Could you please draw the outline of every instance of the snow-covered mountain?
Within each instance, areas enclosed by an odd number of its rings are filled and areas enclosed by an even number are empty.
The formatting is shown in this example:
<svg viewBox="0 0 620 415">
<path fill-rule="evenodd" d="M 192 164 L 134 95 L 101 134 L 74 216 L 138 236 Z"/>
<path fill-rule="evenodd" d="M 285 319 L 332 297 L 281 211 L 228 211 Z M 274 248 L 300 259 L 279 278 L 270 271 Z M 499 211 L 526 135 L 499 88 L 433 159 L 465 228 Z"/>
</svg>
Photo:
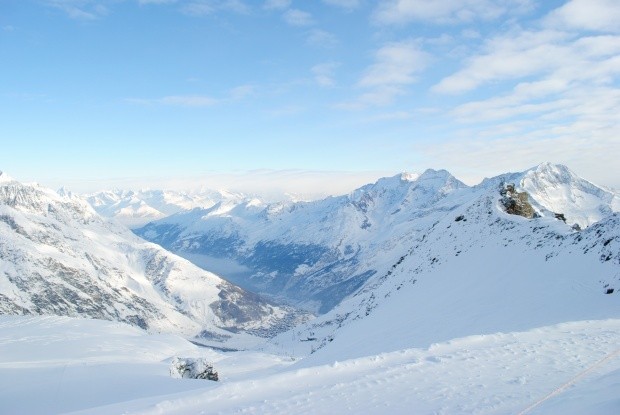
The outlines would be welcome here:
<svg viewBox="0 0 620 415">
<path fill-rule="evenodd" d="M 136 191 L 115 189 L 97 192 L 83 196 L 101 216 L 114 219 L 128 227 L 139 227 L 151 221 L 163 218 L 170 215 L 198 207 L 209 208 L 220 202 L 234 202 L 238 203 L 247 197 L 238 193 L 221 190 L 203 190 L 195 192 L 185 192 L 170 190 L 142 190 Z"/>
<path fill-rule="evenodd" d="M 365 186 L 346 196 L 333 197 L 313 202 L 267 204 L 256 201 L 226 206 L 219 204 L 210 209 L 199 209 L 177 214 L 149 224 L 135 231 L 139 235 L 194 261 L 204 260 L 201 265 L 209 269 L 210 261 L 226 259 L 242 270 L 232 275 L 221 269 L 225 277 L 243 286 L 273 295 L 285 297 L 295 302 L 322 312 L 329 310 L 378 271 L 380 264 L 391 259 L 382 257 L 412 232 L 411 220 L 425 218 L 416 222 L 414 227 L 425 228 L 428 221 L 457 205 L 467 187 L 445 171 L 429 170 L 418 177 L 405 174 L 383 179 L 374 184 Z"/>
<path fill-rule="evenodd" d="M 409 347 L 428 347 L 435 343 L 466 336 L 522 331 L 572 321 L 620 318 L 620 214 L 615 213 L 581 231 L 576 231 L 570 226 L 552 216 L 530 219 L 506 213 L 497 189 L 477 188 L 474 197 L 436 221 L 426 230 L 398 248 L 400 255 L 388 269 L 370 279 L 363 287 L 328 313 L 295 329 L 295 347 L 317 352 L 302 364 L 311 365 L 328 363 L 336 356 L 347 359 L 393 351 Z M 286 349 L 292 347 L 290 333 L 275 341 Z"/>
<path fill-rule="evenodd" d="M 543 164 L 527 171 L 498 176 L 473 187 L 466 186 L 444 171 L 428 171 L 419 176 L 401 175 L 380 180 L 346 196 L 309 203 L 265 204 L 257 200 L 217 205 L 172 216 L 143 229 L 207 265 L 218 259 L 222 268 L 233 266 L 238 277 L 294 299 L 310 293 L 325 313 L 261 344 L 260 351 L 229 352 L 197 347 L 175 336 L 150 336 L 120 324 L 52 317 L 0 316 L 0 399 L 11 412 L 46 413 L 53 412 L 154 414 L 163 413 L 192 414 L 207 410 L 217 413 L 296 413 L 495 414 L 500 413 L 543 414 L 618 414 L 620 407 L 617 391 L 620 378 L 620 215 L 617 211 L 617 194 L 582 180 L 562 166 Z M 166 300 L 175 297 L 174 277 L 156 279 L 135 252 L 157 248 L 138 239 L 139 248 L 128 242 L 127 232 L 102 220 L 79 199 L 49 195 L 53 200 L 28 196 L 11 190 L 0 211 L 0 277 L 19 275 L 9 270 L 14 262 L 22 268 L 43 255 L 72 265 L 92 249 L 108 269 L 111 260 L 118 271 L 101 277 L 113 281 L 128 267 L 140 271 L 120 283 L 136 296 L 149 292 L 150 288 L 138 288 L 141 278 L 154 282 L 158 294 L 170 285 Z M 208 358 L 220 374 L 220 382 L 169 379 L 169 366 L 174 356 Z M 75 284 L 62 269 L 53 276 L 61 287 Z M 20 290 L 1 280 L 0 293 L 10 294 Z M 173 308 L 187 319 L 183 297 Z M 66 291 L 44 291 L 40 297 L 57 298 Z M 23 262 L 7 256 L 27 252 L 32 256 Z M 183 281 L 183 295 L 199 292 Z M 27 400 L 39 386 L 41 400 Z M 14 183 L 0 175 L 0 188 Z"/>
<path fill-rule="evenodd" d="M 428 170 L 420 175 L 405 174 L 382 179 L 346 195 L 313 202 L 268 204 L 257 202 L 224 205 L 219 204 L 210 209 L 196 209 L 153 222 L 135 231 L 139 235 L 187 258 L 207 269 L 214 270 L 238 284 L 265 293 L 286 298 L 300 305 L 322 313 L 327 312 L 374 277 L 385 273 L 402 255 L 403 248 L 427 232 L 437 221 L 486 192 L 496 193 L 501 183 L 513 183 L 516 192 L 526 192 L 537 216 L 554 218 L 561 213 L 568 224 L 577 224 L 584 228 L 620 208 L 618 194 L 598 187 L 574 175 L 566 167 L 545 163 L 525 172 L 505 175 L 483 181 L 479 186 L 468 187 L 444 170 Z"/>
<path fill-rule="evenodd" d="M 527 171 L 519 181 L 520 187 L 531 195 L 540 210 L 544 209 L 553 212 L 560 212 L 565 216 L 567 223 L 576 224 L 583 228 L 597 222 L 613 213 L 620 211 L 620 194 L 609 189 L 602 188 L 593 184 L 586 180 L 579 177 L 563 165 L 553 165 L 549 163 L 543 163 L 536 168 Z"/>
<path fill-rule="evenodd" d="M 0 314 L 48 314 L 122 321 L 153 331 L 178 333 L 187 336 L 197 336 L 205 340 L 223 340 L 232 336 L 231 331 L 264 334 L 286 327 L 294 317 L 289 309 L 278 307 L 221 279 L 216 275 L 199 268 L 189 262 L 137 237 L 124 227 L 103 219 L 84 201 L 76 196 L 62 195 L 36 185 L 21 184 L 0 172 Z"/>
</svg>

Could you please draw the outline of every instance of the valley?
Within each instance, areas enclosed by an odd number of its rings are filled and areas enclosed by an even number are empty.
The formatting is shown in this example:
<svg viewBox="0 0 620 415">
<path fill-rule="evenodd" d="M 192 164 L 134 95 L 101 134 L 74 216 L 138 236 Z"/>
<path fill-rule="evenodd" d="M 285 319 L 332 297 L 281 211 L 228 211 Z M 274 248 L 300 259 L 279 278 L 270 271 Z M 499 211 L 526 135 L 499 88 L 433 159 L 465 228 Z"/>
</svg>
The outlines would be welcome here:
<svg viewBox="0 0 620 415">
<path fill-rule="evenodd" d="M 522 173 L 508 173 L 469 187 L 442 169 L 385 178 L 343 196 L 308 202 L 267 203 L 243 196 L 204 207 L 189 207 L 130 231 L 115 220 L 116 209 L 103 218 L 81 197 L 15 181 L 4 173 L 0 176 L 0 310 L 0 381 L 12 413 L 91 413 L 236 413 L 242 409 L 252 413 L 411 413 L 584 413 L 610 414 L 619 409 L 614 387 L 620 380 L 619 336 L 620 240 L 619 195 L 576 176 L 565 166 L 544 163 Z M 174 357 L 207 359 L 220 374 L 219 382 L 170 378 L 168 372 Z M 22 398 L 33 390 L 50 390 L 40 402 L 24 403 Z M 508 213 L 514 204 L 525 203 L 533 214 Z M 117 375 L 127 379 L 123 385 L 108 381 Z M 234 276 L 228 282 L 215 273 Z M 34 371 L 43 377 L 32 381 Z"/>
</svg>

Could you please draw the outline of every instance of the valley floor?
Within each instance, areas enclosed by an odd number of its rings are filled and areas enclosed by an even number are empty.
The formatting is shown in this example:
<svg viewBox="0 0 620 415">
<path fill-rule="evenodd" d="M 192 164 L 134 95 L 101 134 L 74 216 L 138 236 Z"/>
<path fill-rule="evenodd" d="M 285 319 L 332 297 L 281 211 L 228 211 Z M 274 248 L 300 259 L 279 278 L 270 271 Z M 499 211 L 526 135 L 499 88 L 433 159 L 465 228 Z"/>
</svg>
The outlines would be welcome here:
<svg viewBox="0 0 620 415">
<path fill-rule="evenodd" d="M 424 349 L 416 348 L 342 361 L 334 354 L 332 364 L 302 368 L 299 359 L 256 352 L 222 353 L 196 346 L 179 337 L 171 335 L 151 335 L 119 323 L 57 317 L 30 317 L 0 316 L 0 400 L 3 414 L 42 414 L 75 412 L 86 414 L 298 414 L 302 413 L 377 414 L 618 414 L 620 408 L 620 319 L 572 322 L 520 332 L 471 336 L 434 344 Z M 204 356 L 213 362 L 220 375 L 220 382 L 172 379 L 167 372 L 173 356 Z"/>
</svg>

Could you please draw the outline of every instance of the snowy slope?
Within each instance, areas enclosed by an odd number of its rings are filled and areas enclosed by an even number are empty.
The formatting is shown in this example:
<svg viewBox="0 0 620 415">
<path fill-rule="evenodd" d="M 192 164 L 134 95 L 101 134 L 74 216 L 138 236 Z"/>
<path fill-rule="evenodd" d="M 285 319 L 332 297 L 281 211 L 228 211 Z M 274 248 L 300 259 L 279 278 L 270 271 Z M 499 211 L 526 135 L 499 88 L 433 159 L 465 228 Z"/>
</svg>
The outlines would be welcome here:
<svg viewBox="0 0 620 415">
<path fill-rule="evenodd" d="M 620 379 L 620 320 L 606 320 L 574 322 L 519 332 L 466 337 L 437 343 L 425 348 L 412 348 L 304 368 L 292 367 L 290 359 L 254 352 L 223 353 L 196 346 L 174 335 L 151 335 L 119 323 L 57 317 L 30 317 L 0 316 L 0 397 L 3 413 L 32 415 L 56 413 L 103 414 L 234 414 L 386 414 L 587 414 L 608 415 L 617 414 L 620 407 L 617 390 Z M 219 382 L 170 378 L 167 372 L 173 356 L 208 358 L 221 376 Z"/>
<path fill-rule="evenodd" d="M 209 208 L 222 201 L 239 202 L 246 197 L 241 194 L 224 191 L 207 190 L 203 189 L 199 192 L 184 192 L 168 190 L 141 190 L 137 191 L 115 190 L 107 190 L 85 195 L 86 199 L 101 216 L 114 219 L 128 227 L 139 227 L 151 221 L 163 218 L 170 215 L 195 208 Z"/>
<path fill-rule="evenodd" d="M 400 247 L 401 256 L 388 271 L 371 279 L 356 293 L 330 312 L 295 330 L 295 335 L 284 334 L 277 340 L 279 347 L 303 349 L 315 352 L 304 364 L 328 363 L 334 355 L 344 358 L 355 358 L 413 346 L 426 347 L 433 343 L 474 334 L 521 331 L 564 322 L 594 319 L 620 318 L 620 215 L 614 214 L 580 232 L 574 231 L 569 225 L 550 217 L 530 219 L 504 213 L 496 190 L 480 188 L 478 197 L 435 222 L 427 231 Z"/>
<path fill-rule="evenodd" d="M 188 336 L 198 335 L 205 340 L 222 341 L 232 336 L 231 330 L 265 334 L 282 325 L 286 326 L 292 317 L 290 310 L 277 307 L 168 252 L 157 246 L 139 239 L 124 227 L 104 220 L 82 199 L 68 195 L 62 196 L 50 190 L 34 185 L 24 185 L 0 173 L 0 312 L 4 314 L 44 314 L 76 316 L 122 321 L 154 331 L 179 333 Z"/>
<path fill-rule="evenodd" d="M 203 357 L 214 364 L 222 382 L 246 379 L 257 372 L 267 374 L 279 367 L 285 367 L 291 363 L 290 359 L 259 353 L 238 352 L 223 354 L 207 348 L 199 347 L 178 336 L 169 334 L 149 334 L 142 330 L 117 322 L 50 316 L 0 316 L 0 399 L 3 415 L 26 415 L 63 413 L 134 400 L 217 386 L 212 382 L 173 379 L 169 375 L 170 362 L 174 356 L 187 357 Z"/>
<path fill-rule="evenodd" d="M 561 213 L 566 217 L 567 223 L 572 224 L 576 223 L 582 228 L 589 226 L 615 212 L 620 212 L 620 194 L 612 190 L 599 187 L 579 177 L 565 166 L 545 163 L 524 173 L 519 182 L 519 187 L 528 192 L 539 206 L 552 212 Z"/>
<path fill-rule="evenodd" d="M 525 172 L 498 176 L 472 188 L 465 185 L 444 170 L 429 170 L 420 175 L 405 174 L 383 179 L 354 191 L 349 195 L 305 203 L 264 204 L 259 201 L 219 204 L 210 209 L 197 209 L 156 221 L 136 230 L 137 234 L 191 260 L 205 269 L 214 270 L 239 285 L 268 294 L 283 297 L 299 305 L 321 313 L 327 312 L 371 279 L 387 272 L 403 253 L 402 247 L 424 234 L 437 221 L 478 197 L 480 191 L 496 192 L 501 183 L 514 183 L 517 191 L 528 191 L 530 202 L 541 217 L 554 218 L 556 213 L 562 213 L 570 225 L 577 224 L 584 228 L 617 211 L 620 207 L 618 194 L 598 187 L 578 177 L 563 166 L 544 163 Z"/>
</svg>

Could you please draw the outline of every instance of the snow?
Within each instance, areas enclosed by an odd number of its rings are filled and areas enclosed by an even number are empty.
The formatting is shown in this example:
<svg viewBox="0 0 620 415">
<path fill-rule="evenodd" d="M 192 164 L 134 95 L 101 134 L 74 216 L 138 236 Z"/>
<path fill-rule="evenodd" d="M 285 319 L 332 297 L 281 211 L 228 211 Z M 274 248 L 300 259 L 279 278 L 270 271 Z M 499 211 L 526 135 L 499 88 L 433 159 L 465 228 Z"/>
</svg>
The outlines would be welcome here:
<svg viewBox="0 0 620 415">
<path fill-rule="evenodd" d="M 153 335 L 119 323 L 57 317 L 18 317 L 0 316 L 0 397 L 4 413 L 19 414 L 80 413 L 85 414 L 195 414 L 199 413 L 220 414 L 247 413 L 252 414 L 319 414 L 326 413 L 353 414 L 509 414 L 527 410 L 533 414 L 587 413 L 612 414 L 620 409 L 616 386 L 620 380 L 620 319 L 571 322 L 519 332 L 469 336 L 436 343 L 424 348 L 404 348 L 392 352 L 342 360 L 334 353 L 332 363 L 298 368 L 292 359 L 258 352 L 226 353 L 198 347 L 174 335 Z M 170 363 L 175 356 L 205 358 L 213 363 L 220 376 L 220 382 L 171 378 L 169 374 Z"/>
<path fill-rule="evenodd" d="M 613 191 L 599 187 L 577 176 L 565 166 L 548 163 L 543 163 L 538 166 L 527 171 L 523 174 L 519 184 L 521 188 L 529 193 L 537 205 L 552 212 L 564 214 L 569 224 L 577 223 L 582 229 L 589 226 L 614 212 L 620 211 L 620 195 Z"/>
<path fill-rule="evenodd" d="M 217 350 L 198 346 L 174 334 L 154 334 L 167 326 L 163 323 L 150 333 L 120 323 L 51 316 L 0 316 L 0 400 L 3 414 L 65 413 L 100 414 L 263 414 L 386 414 L 620 414 L 620 272 L 620 218 L 617 193 L 582 180 L 565 167 L 545 163 L 525 172 L 505 175 L 468 188 L 444 170 L 384 178 L 349 195 L 308 203 L 265 204 L 258 200 L 219 203 L 208 209 L 199 208 L 162 220 L 165 237 L 177 238 L 181 247 L 201 246 L 216 232 L 231 237 L 222 248 L 244 239 L 240 257 L 216 258 L 223 269 L 232 266 L 241 279 L 251 273 L 241 258 L 256 254 L 248 249 L 261 242 L 270 262 L 293 250 L 301 261 L 291 264 L 287 286 L 300 291 L 312 283 L 325 290 L 362 270 L 374 271 L 322 315 L 267 340 L 241 335 Z M 177 333 L 188 335 L 198 324 L 218 330 L 209 312 L 210 298 L 228 298 L 233 306 L 245 298 L 241 289 L 220 290 L 225 282 L 105 221 L 78 198 L 12 182 L 0 187 L 8 202 L 0 206 L 0 304 L 35 309 L 30 294 L 49 295 L 37 285 L 79 268 L 76 280 L 128 290 L 153 304 L 176 325 Z M 526 192 L 541 217 L 532 219 L 507 214 L 500 203 L 497 185 L 508 180 Z M 214 364 L 220 382 L 171 378 L 169 369 L 174 357 L 203 359 Z M 285 309 L 271 308 L 267 318 L 243 323 L 245 329 L 263 330 L 271 318 L 283 318 Z M 26 291 L 16 285 L 17 275 L 45 275 Z M 208 265 L 214 258 L 190 249 L 187 255 Z M 283 281 L 283 274 L 276 269 L 264 271 L 263 278 Z M 310 257 L 324 245 L 332 250 L 315 261 Z M 56 262 L 66 267 L 55 273 L 47 273 Z M 568 223 L 555 219 L 554 213 L 564 213 Z M 127 303 L 114 312 L 123 318 Z M 90 295 L 88 291 L 77 292 L 80 301 Z M 584 224 L 582 231 L 574 231 L 572 223 Z"/>
<path fill-rule="evenodd" d="M 222 190 L 218 191 L 207 189 L 202 189 L 197 192 L 186 192 L 170 190 L 153 190 L 145 189 L 136 191 L 115 189 L 102 191 L 84 196 L 97 212 L 107 218 L 112 218 L 124 225 L 131 228 L 142 226 L 147 223 L 180 212 L 198 208 L 209 208 L 224 201 L 237 203 L 245 199 L 245 195 Z"/>
<path fill-rule="evenodd" d="M 0 172 L 0 183 L 6 183 L 14 181 L 14 179 L 7 174 L 1 171 Z"/>
</svg>

